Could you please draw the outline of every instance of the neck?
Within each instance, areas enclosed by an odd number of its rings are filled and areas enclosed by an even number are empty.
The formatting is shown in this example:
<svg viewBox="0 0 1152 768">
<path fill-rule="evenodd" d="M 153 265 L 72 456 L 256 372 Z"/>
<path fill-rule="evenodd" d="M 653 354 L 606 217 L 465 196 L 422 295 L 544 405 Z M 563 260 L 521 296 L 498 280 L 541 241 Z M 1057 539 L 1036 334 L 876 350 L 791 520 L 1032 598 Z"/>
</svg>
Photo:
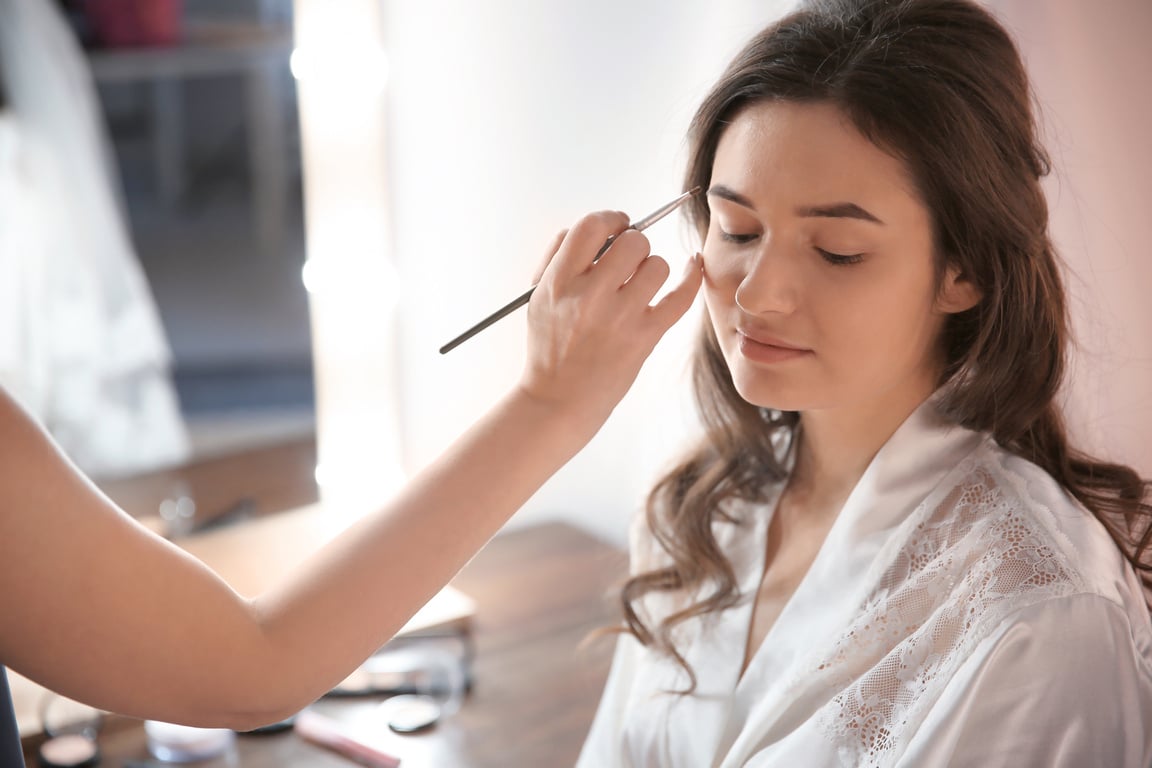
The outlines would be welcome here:
<svg viewBox="0 0 1152 768">
<path fill-rule="evenodd" d="M 932 392 L 934 388 L 930 382 L 918 382 L 891 390 L 878 399 L 836 408 L 805 411 L 800 416 L 801 429 L 795 464 L 789 484 L 789 493 L 803 498 L 826 500 L 833 509 L 838 510 L 879 450 L 906 419 Z"/>
</svg>

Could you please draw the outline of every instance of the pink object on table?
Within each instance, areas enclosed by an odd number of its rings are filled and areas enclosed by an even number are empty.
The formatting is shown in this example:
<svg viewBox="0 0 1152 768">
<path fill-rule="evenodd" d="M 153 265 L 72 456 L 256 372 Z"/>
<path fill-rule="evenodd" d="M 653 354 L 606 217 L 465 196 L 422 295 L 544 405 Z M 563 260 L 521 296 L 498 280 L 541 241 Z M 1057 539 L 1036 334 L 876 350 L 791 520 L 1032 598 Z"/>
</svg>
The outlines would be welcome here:
<svg viewBox="0 0 1152 768">
<path fill-rule="evenodd" d="M 99 46 L 114 47 L 155 46 L 172 45 L 180 40 L 183 9 L 183 0 L 84 0 L 84 11 L 94 40 Z"/>
<path fill-rule="evenodd" d="M 398 768 L 401 762 L 399 758 L 383 751 L 376 746 L 357 737 L 355 733 L 345 727 L 337 721 L 306 708 L 295 716 L 294 731 L 305 739 L 333 750 L 355 761 L 373 768 Z"/>
</svg>

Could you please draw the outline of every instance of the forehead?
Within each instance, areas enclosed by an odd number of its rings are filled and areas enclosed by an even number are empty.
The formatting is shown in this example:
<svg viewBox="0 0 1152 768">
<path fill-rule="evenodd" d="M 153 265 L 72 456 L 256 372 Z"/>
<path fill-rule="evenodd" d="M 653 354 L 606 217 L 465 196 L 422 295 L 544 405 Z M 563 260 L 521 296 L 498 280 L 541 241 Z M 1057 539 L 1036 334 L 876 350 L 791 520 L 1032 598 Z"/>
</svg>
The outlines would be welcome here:
<svg viewBox="0 0 1152 768">
<path fill-rule="evenodd" d="M 848 201 L 864 205 L 866 200 L 877 206 L 920 204 L 915 185 L 903 162 L 884 151 L 861 134 L 835 105 L 827 103 L 761 102 L 742 109 L 724 131 L 718 145 L 713 167 L 712 183 L 733 187 L 750 198 L 784 196 L 801 205 Z"/>
</svg>

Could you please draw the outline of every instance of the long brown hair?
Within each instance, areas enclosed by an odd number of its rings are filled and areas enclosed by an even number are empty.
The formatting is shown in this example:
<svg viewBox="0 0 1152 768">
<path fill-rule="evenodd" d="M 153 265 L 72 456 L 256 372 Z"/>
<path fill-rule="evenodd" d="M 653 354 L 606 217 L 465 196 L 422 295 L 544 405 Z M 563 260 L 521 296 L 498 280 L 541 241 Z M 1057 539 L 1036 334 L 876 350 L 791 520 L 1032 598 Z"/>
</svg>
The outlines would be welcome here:
<svg viewBox="0 0 1152 768">
<path fill-rule="evenodd" d="M 968 0 L 816 0 L 757 35 L 733 61 L 701 105 L 692 123 L 685 188 L 709 186 L 716 148 L 725 129 L 743 108 L 768 100 L 834 103 L 866 138 L 904 162 L 933 218 L 937 275 L 951 266 L 980 289 L 983 298 L 973 309 L 950 317 L 941 333 L 945 360 L 938 405 L 949 419 L 968 428 L 991 433 L 1002 447 L 1040 466 L 1103 523 L 1147 587 L 1152 585 L 1152 566 L 1146 559 L 1152 540 L 1152 507 L 1147 502 L 1150 485 L 1129 467 L 1098 461 L 1071 448 L 1056 399 L 1065 367 L 1068 321 L 1058 260 L 1048 233 L 1048 209 L 1039 181 L 1051 168 L 1038 137 L 1027 76 L 1011 37 L 989 13 Z M 695 395 L 705 430 L 700 443 L 654 487 L 647 502 L 646 527 L 668 563 L 630 578 L 621 590 L 626 632 L 682 665 L 695 689 L 695 675 L 672 642 L 672 629 L 690 618 L 733 606 L 741 599 L 734 571 L 712 534 L 712 523 L 725 518 L 727 499 L 762 500 L 769 485 L 786 477 L 773 446 L 794 436 L 798 415 L 761 411 L 738 395 L 710 323 L 704 323 L 692 363 Z M 681 609 L 645 623 L 637 603 L 652 592 L 685 596 Z M 707 197 L 694 197 L 689 215 L 702 240 L 710 218 Z"/>
</svg>

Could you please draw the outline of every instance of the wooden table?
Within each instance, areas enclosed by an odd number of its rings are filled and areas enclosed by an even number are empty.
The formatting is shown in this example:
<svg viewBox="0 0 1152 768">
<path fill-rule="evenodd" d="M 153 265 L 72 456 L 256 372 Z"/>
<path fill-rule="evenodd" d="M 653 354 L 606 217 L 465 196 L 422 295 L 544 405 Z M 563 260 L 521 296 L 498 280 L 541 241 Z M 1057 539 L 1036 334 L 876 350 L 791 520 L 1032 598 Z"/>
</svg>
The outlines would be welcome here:
<svg viewBox="0 0 1152 768">
<path fill-rule="evenodd" d="M 402 759 L 404 768 L 498 767 L 564 766 L 573 764 L 591 723 L 607 673 L 613 644 L 610 639 L 598 640 L 582 650 L 579 645 L 593 629 L 613 622 L 615 606 L 605 595 L 626 573 L 626 554 L 568 525 L 556 523 L 499 534 L 457 577 L 453 584 L 476 600 L 474 685 L 461 711 L 426 734 L 400 736 L 380 727 L 381 743 Z M 194 764 L 209 768 L 241 766 L 245 768 L 341 768 L 354 764 L 346 758 L 304 741 L 291 732 L 268 735 L 241 735 L 233 756 Z M 100 737 L 105 766 L 119 766 L 129 759 L 149 760 L 141 723 L 118 718 Z M 382 698 L 323 699 L 315 709 L 348 723 L 370 716 Z"/>
<path fill-rule="evenodd" d="M 242 449 L 226 454 L 198 459 L 183 465 L 117 479 L 96 479 L 97 484 L 119 507 L 138 519 L 155 518 L 163 501 L 186 493 L 196 505 L 195 526 L 210 525 L 223 516 L 235 519 L 237 510 L 245 517 L 258 517 L 315 504 L 320 498 L 314 475 L 317 459 L 316 437 L 310 434 L 277 443 Z"/>
</svg>

